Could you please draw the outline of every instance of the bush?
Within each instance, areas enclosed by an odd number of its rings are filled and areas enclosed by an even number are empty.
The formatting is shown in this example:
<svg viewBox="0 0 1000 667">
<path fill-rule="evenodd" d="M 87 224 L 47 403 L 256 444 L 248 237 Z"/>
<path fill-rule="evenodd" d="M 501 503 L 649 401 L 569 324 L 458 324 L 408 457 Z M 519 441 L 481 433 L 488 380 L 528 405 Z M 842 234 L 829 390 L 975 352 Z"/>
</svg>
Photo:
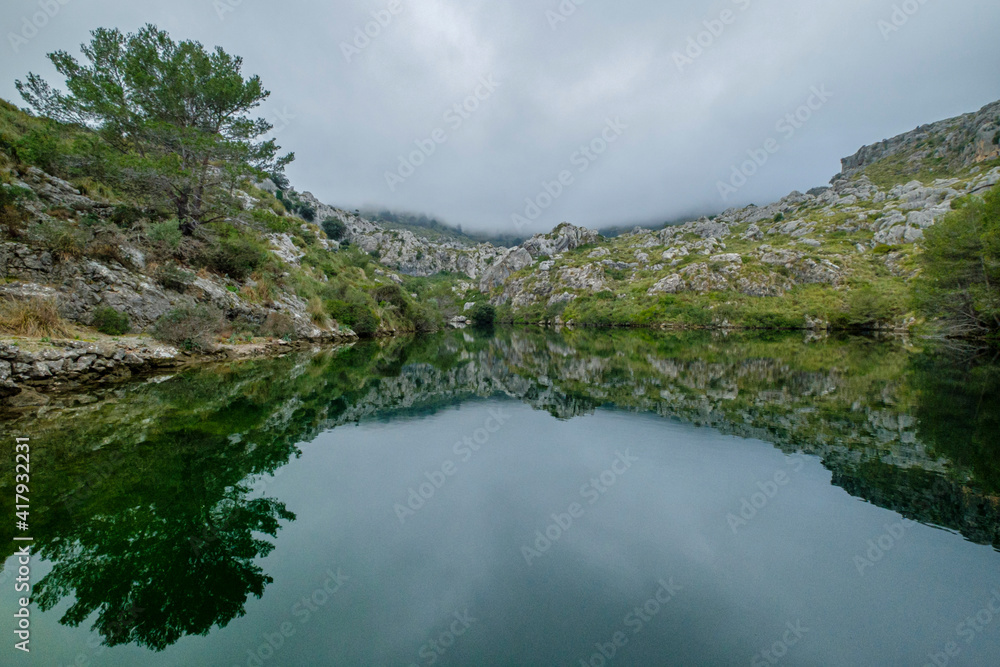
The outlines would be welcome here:
<svg viewBox="0 0 1000 667">
<path fill-rule="evenodd" d="M 474 325 L 484 327 L 494 326 L 496 320 L 496 310 L 493 305 L 486 303 L 479 303 L 471 310 L 471 320 Z"/>
<path fill-rule="evenodd" d="M 69 337 L 68 327 L 60 315 L 55 302 L 51 300 L 38 298 L 0 301 L 0 329 L 9 334 L 32 337 Z"/>
<path fill-rule="evenodd" d="M 1000 186 L 995 186 L 982 198 L 971 198 L 962 202 L 940 222 L 925 231 L 924 252 L 921 258 L 923 271 L 917 282 L 917 302 L 930 315 L 944 318 L 952 335 L 980 335 L 1000 333 Z"/>
<path fill-rule="evenodd" d="M 301 204 L 298 208 L 298 212 L 301 217 L 308 222 L 314 222 L 316 213 L 315 209 L 307 204 Z"/>
<path fill-rule="evenodd" d="M 11 238 L 17 238 L 24 232 L 24 223 L 27 219 L 27 215 L 21 203 L 23 199 L 27 198 L 33 194 L 30 190 L 22 187 L 2 185 L 0 189 L 0 228 Z"/>
<path fill-rule="evenodd" d="M 208 258 L 208 264 L 211 269 L 238 281 L 243 281 L 267 260 L 267 253 L 258 243 L 242 238 L 228 238 L 220 241 L 218 246 L 210 254 Z"/>
<path fill-rule="evenodd" d="M 156 274 L 156 279 L 159 284 L 168 289 L 182 293 L 186 291 L 187 287 L 195 281 L 195 274 L 184 270 L 175 264 L 170 263 L 160 267 Z"/>
<path fill-rule="evenodd" d="M 902 315 L 905 310 L 889 296 L 869 286 L 855 289 L 849 294 L 846 312 L 836 314 L 831 319 L 831 323 L 835 328 L 854 329 L 871 329 L 881 324 L 890 323 Z"/>
<path fill-rule="evenodd" d="M 352 328 L 360 337 L 371 337 L 376 333 L 380 323 L 379 318 L 369 306 L 360 302 L 350 302 L 339 300 L 330 300 L 325 303 L 327 312 L 338 322 Z"/>
<path fill-rule="evenodd" d="M 221 311 L 213 306 L 207 305 L 180 306 L 164 314 L 153 326 L 152 333 L 158 340 L 190 349 L 206 349 L 211 348 L 216 337 L 224 328 L 225 320 Z"/>
<path fill-rule="evenodd" d="M 295 328 L 293 318 L 285 313 L 270 312 L 260 329 L 261 335 L 268 337 L 283 339 L 295 338 Z"/>
<path fill-rule="evenodd" d="M 36 166 L 49 173 L 56 173 L 62 158 L 58 143 L 58 139 L 54 131 L 54 123 L 43 129 L 35 129 L 26 134 L 17 144 L 16 148 L 17 158 L 26 163 Z"/>
<path fill-rule="evenodd" d="M 403 314 L 407 313 L 410 305 L 405 294 L 398 284 L 394 283 L 380 286 L 374 290 L 373 295 L 376 302 L 380 304 L 385 303 L 396 307 Z"/>
<path fill-rule="evenodd" d="M 346 234 L 347 230 L 345 223 L 338 219 L 333 218 L 329 218 L 322 222 L 322 227 L 328 238 L 337 241 L 342 240 Z"/>
<path fill-rule="evenodd" d="M 129 333 L 131 329 L 131 323 L 128 315 L 118 311 L 111 307 L 101 307 L 94 311 L 93 319 L 91 325 L 102 333 L 109 335 L 123 335 Z"/>
<path fill-rule="evenodd" d="M 110 221 L 122 229 L 130 229 L 139 221 L 146 217 L 144 211 L 136 207 L 123 204 L 120 204 L 115 206 L 109 218 Z"/>
<path fill-rule="evenodd" d="M 252 219 L 270 232 L 277 233 L 286 233 L 291 231 L 296 227 L 292 221 L 278 215 L 270 210 L 256 209 L 251 212 Z"/>
<path fill-rule="evenodd" d="M 87 242 L 87 234 L 74 225 L 62 223 L 44 222 L 36 226 L 33 230 L 42 246 L 60 258 L 65 259 L 83 257 Z"/>
<path fill-rule="evenodd" d="M 180 229 L 179 222 L 175 219 L 150 225 L 149 234 L 150 240 L 156 243 L 161 243 L 175 251 L 180 245 L 183 235 Z"/>
</svg>

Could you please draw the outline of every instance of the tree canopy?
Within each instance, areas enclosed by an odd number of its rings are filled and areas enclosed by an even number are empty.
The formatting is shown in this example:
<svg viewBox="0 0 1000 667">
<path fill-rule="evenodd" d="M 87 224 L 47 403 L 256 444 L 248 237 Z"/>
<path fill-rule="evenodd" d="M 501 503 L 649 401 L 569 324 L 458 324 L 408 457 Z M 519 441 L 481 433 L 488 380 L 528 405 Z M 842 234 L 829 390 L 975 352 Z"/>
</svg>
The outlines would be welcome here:
<svg viewBox="0 0 1000 667">
<path fill-rule="evenodd" d="M 965 201 L 943 221 L 927 230 L 923 259 L 923 273 L 918 285 L 918 297 L 923 307 L 933 314 L 943 317 L 949 323 L 950 333 L 960 335 L 996 335 L 1000 330 L 1000 185 L 987 192 L 984 198 L 973 197 Z"/>
<path fill-rule="evenodd" d="M 92 32 L 92 42 L 80 46 L 86 62 L 82 64 L 65 50 L 51 53 L 49 58 L 66 81 L 66 91 L 59 90 L 34 73 L 15 84 L 24 99 L 38 114 L 86 128 L 98 136 L 120 184 L 150 204 L 173 208 L 188 235 L 198 224 L 223 219 L 237 204 L 232 191 L 244 178 L 281 174 L 294 155 L 281 156 L 274 139 L 262 139 L 273 127 L 265 119 L 252 117 L 250 113 L 269 97 L 258 76 L 243 78 L 242 59 L 216 47 L 212 52 L 196 41 L 177 41 L 151 24 L 135 33 L 125 34 L 116 29 L 101 28 Z"/>
</svg>

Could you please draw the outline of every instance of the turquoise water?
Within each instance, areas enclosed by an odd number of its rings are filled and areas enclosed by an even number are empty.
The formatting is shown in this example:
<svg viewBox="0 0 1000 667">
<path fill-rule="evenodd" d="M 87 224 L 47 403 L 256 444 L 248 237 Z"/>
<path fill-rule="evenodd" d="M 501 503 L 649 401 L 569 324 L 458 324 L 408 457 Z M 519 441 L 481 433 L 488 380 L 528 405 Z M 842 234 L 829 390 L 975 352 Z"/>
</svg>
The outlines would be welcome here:
<svg viewBox="0 0 1000 667">
<path fill-rule="evenodd" d="M 997 498 L 997 369 L 885 342 L 606 333 L 501 331 L 492 336 L 462 332 L 214 368 L 63 397 L 41 414 L 8 415 L 2 431 L 32 436 L 34 548 L 31 655 L 14 652 L 9 630 L 1 652 L 4 664 L 181 665 L 993 665 L 1000 654 L 1000 519 Z M 15 559 L 7 559 L 1 615 L 12 618 Z"/>
</svg>

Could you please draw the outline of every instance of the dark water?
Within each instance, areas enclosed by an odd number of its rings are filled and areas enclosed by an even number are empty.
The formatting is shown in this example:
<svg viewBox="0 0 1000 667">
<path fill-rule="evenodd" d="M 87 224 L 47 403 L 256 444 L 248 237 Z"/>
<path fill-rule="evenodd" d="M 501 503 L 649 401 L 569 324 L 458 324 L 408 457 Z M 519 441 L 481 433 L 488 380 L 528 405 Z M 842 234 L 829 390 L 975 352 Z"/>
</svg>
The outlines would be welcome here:
<svg viewBox="0 0 1000 667">
<path fill-rule="evenodd" d="M 13 650 L 14 532 L 4 523 L 7 563 L 0 581 L 1 663 L 36 665 L 776 665 L 997 665 L 1000 657 L 1000 367 L 891 342 L 577 332 L 499 331 L 493 336 L 464 332 L 221 367 L 62 397 L 39 414 L 6 415 L 0 429 L 7 444 L 18 434 L 32 437 L 32 529 L 34 540 L 31 654 Z M 5 446 L 0 491 L 4 516 L 13 516 L 12 447 Z"/>
</svg>

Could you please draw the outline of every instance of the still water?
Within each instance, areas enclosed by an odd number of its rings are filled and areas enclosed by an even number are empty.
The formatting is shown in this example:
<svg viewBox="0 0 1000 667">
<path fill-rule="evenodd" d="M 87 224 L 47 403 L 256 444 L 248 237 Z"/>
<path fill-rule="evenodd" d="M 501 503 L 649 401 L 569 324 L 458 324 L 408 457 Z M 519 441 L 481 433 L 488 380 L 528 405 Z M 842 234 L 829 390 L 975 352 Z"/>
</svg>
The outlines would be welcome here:
<svg viewBox="0 0 1000 667">
<path fill-rule="evenodd" d="M 15 547 L 5 526 L 0 662 L 6 665 L 401 665 L 1000 665 L 1000 367 L 891 341 L 600 332 L 515 331 L 457 332 L 208 368 L 60 397 L 39 413 L 3 416 L 2 437 L 31 436 L 34 538 L 31 654 L 13 650 Z M 5 516 L 12 516 L 13 482 L 5 472 L 0 490 Z"/>
</svg>

